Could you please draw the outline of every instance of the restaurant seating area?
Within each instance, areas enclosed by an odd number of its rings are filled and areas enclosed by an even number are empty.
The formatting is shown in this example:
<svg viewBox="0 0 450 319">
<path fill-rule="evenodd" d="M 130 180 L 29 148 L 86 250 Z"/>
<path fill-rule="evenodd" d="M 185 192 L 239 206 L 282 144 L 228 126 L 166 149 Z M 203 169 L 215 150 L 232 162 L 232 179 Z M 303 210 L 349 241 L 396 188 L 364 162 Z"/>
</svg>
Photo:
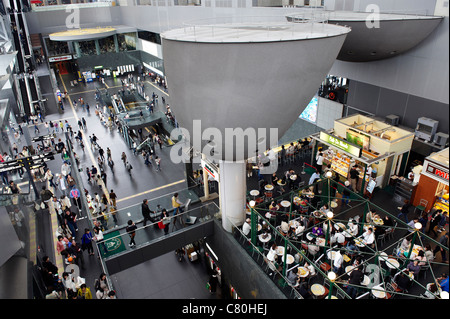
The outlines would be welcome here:
<svg viewBox="0 0 450 319">
<path fill-rule="evenodd" d="M 342 195 L 344 185 L 333 180 L 332 174 L 324 175 L 313 184 L 305 183 L 310 177 L 303 171 L 297 173 L 293 170 L 286 179 L 282 178 L 270 183 L 259 180 L 260 189 L 249 190 L 248 199 L 247 219 L 244 225 L 235 227 L 234 236 L 275 284 L 283 291 L 287 298 L 304 299 L 320 299 L 327 298 L 336 299 L 375 299 L 448 298 L 448 292 L 440 290 L 439 285 L 437 291 L 430 292 L 430 284 L 440 282 L 442 274 L 448 274 L 448 264 L 442 261 L 439 253 L 433 253 L 436 247 L 442 247 L 448 255 L 448 248 L 440 244 L 437 238 L 429 237 L 419 224 L 406 224 L 404 220 L 398 217 L 399 211 L 386 210 L 368 199 L 352 191 L 348 202 Z M 358 284 L 349 283 L 350 276 L 355 267 L 359 267 L 363 274 Z M 297 174 L 301 183 L 293 183 L 296 179 Z M 440 236 L 448 230 L 448 226 Z"/>
</svg>

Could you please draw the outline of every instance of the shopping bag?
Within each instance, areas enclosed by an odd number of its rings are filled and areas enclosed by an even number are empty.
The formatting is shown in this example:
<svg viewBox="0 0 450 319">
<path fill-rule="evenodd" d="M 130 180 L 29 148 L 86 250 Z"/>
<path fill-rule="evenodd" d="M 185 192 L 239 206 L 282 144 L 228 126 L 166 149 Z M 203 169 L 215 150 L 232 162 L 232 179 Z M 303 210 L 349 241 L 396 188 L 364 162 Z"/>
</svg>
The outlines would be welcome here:
<svg viewBox="0 0 450 319">
<path fill-rule="evenodd" d="M 161 220 L 159 223 L 158 221 L 158 225 L 159 229 L 164 229 L 165 227 L 165 226 Z"/>
</svg>

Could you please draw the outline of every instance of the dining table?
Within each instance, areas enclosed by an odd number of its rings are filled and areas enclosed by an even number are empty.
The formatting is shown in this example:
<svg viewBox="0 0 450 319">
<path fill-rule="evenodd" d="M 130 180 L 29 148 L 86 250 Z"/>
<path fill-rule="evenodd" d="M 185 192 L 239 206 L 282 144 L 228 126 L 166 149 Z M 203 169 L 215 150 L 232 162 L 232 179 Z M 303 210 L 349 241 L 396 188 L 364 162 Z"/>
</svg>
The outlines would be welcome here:
<svg viewBox="0 0 450 319">
<path fill-rule="evenodd" d="M 263 243 L 266 243 L 270 241 L 272 237 L 273 236 L 269 233 L 265 234 L 262 234 L 258 235 L 258 239 Z"/>
<path fill-rule="evenodd" d="M 307 267 L 301 266 L 302 267 L 298 267 L 298 276 L 302 278 L 304 278 L 308 276 L 309 274 L 309 269 Z"/>
<path fill-rule="evenodd" d="M 290 201 L 284 200 L 280 202 L 280 205 L 284 207 L 285 208 L 291 207 L 289 206 L 291 205 Z"/>
<path fill-rule="evenodd" d="M 342 229 L 344 232 L 346 229 L 346 228 L 345 224 L 344 224 L 340 222 L 336 223 L 335 222 L 334 226 L 336 230 Z"/>
<path fill-rule="evenodd" d="M 252 195 L 255 200 L 255 197 L 259 195 L 261 193 L 257 190 L 251 190 L 250 193 L 251 197 Z"/>
<path fill-rule="evenodd" d="M 385 290 L 381 285 L 377 285 L 377 286 L 372 287 L 371 292 L 374 297 L 380 299 L 385 299 L 387 295 Z"/>
<path fill-rule="evenodd" d="M 385 263 L 386 263 L 387 266 L 391 269 L 395 269 L 400 267 L 400 264 L 396 259 L 392 258 L 388 258 Z"/>
<path fill-rule="evenodd" d="M 285 186 L 286 184 L 287 183 L 283 182 L 280 178 L 277 182 L 278 185 L 281 186 Z"/>
<path fill-rule="evenodd" d="M 318 296 L 323 296 L 325 294 L 325 290 L 326 291 L 324 286 L 320 284 L 316 283 L 312 285 L 311 286 L 311 293 L 315 296 L 320 297 Z"/>
<path fill-rule="evenodd" d="M 272 184 L 269 184 L 265 185 L 265 190 L 270 191 L 271 191 L 275 188 L 274 187 Z"/>
<path fill-rule="evenodd" d="M 294 263 L 295 259 L 294 256 L 293 256 L 290 254 L 286 254 L 286 264 L 289 265 L 293 263 Z M 282 258 L 283 263 L 284 261 L 285 255 L 283 253 Z"/>
<path fill-rule="evenodd" d="M 284 254 L 284 250 L 285 250 L 283 246 L 277 246 L 276 250 L 276 254 L 279 256 L 285 255 Z"/>
<path fill-rule="evenodd" d="M 375 218 L 372 220 L 374 224 L 379 226 L 384 225 L 384 222 L 382 218 Z"/>
</svg>

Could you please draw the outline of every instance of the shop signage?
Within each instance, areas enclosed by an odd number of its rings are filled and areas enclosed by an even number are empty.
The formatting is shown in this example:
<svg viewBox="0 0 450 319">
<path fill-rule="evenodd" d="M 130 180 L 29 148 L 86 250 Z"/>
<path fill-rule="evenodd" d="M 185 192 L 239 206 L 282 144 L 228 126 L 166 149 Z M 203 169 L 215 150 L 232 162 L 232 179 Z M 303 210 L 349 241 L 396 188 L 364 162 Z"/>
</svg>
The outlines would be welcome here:
<svg viewBox="0 0 450 319">
<path fill-rule="evenodd" d="M 65 56 L 61 56 L 51 57 L 49 58 L 49 62 L 56 62 L 70 60 L 72 59 L 72 55 L 63 55 Z"/>
<path fill-rule="evenodd" d="M 426 171 L 430 174 L 431 174 L 438 177 L 438 178 L 445 179 L 448 183 L 449 177 L 449 172 L 444 170 L 443 169 L 433 165 L 429 164 L 428 165 Z"/>
<path fill-rule="evenodd" d="M 213 180 L 219 181 L 219 177 L 218 168 L 213 164 L 208 161 L 201 159 L 201 165 L 208 173 L 210 175 L 215 179 Z"/>
<path fill-rule="evenodd" d="M 361 155 L 362 148 L 358 147 L 357 146 L 342 140 L 336 137 L 331 135 L 324 132 L 320 132 L 320 140 L 329 144 L 335 147 L 345 151 L 350 154 L 354 156 L 359 158 Z"/>
</svg>

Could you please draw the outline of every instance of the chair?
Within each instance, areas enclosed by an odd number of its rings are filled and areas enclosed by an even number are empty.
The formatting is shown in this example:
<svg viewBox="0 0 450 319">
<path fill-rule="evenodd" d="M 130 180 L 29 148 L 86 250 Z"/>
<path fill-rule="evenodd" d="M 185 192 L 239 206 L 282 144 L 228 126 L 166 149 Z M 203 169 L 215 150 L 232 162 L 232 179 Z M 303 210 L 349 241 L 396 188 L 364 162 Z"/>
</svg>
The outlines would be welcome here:
<svg viewBox="0 0 450 319">
<path fill-rule="evenodd" d="M 379 235 L 377 239 L 377 242 L 384 243 L 386 235 L 386 233 Z"/>
<path fill-rule="evenodd" d="M 426 278 L 427 273 L 430 269 L 430 264 L 426 263 L 428 264 L 421 266 L 421 268 L 419 274 L 419 278 L 422 274 L 424 277 L 425 280 Z"/>
<path fill-rule="evenodd" d="M 414 212 L 415 213 L 417 208 L 421 213 L 426 209 L 426 208 L 428 204 L 428 201 L 424 199 L 420 199 L 419 204 L 419 205 L 415 207 Z"/>
</svg>

